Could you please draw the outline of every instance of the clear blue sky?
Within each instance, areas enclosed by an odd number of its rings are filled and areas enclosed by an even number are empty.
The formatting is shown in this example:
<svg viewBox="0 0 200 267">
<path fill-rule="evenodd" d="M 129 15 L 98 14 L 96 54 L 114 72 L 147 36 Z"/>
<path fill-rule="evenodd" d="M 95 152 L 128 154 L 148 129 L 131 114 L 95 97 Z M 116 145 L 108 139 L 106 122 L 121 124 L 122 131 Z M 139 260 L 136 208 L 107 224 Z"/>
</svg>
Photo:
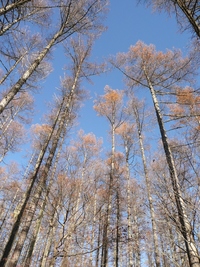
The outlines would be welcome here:
<svg viewBox="0 0 200 267">
<path fill-rule="evenodd" d="M 131 0 L 125 0 L 121 1 L 111 0 L 109 10 L 105 24 L 108 28 L 97 41 L 94 47 L 92 58 L 100 62 L 110 55 L 114 55 L 119 52 L 126 52 L 130 46 L 135 44 L 138 40 L 142 40 L 145 44 L 154 44 L 158 50 L 166 51 L 166 49 L 179 48 L 186 54 L 188 44 L 190 43 L 190 33 L 186 32 L 182 33 L 179 32 L 177 23 L 174 16 L 170 17 L 164 13 L 153 13 L 151 8 L 147 8 L 141 4 L 137 5 L 137 1 Z M 93 103 L 95 96 L 104 94 L 104 89 L 105 85 L 109 85 L 112 89 L 123 89 L 124 87 L 121 74 L 117 71 L 116 71 L 93 78 L 94 85 L 86 83 L 83 86 L 90 91 L 90 99 L 85 102 L 79 113 L 80 115 L 79 124 L 76 129 L 82 128 L 87 133 L 92 132 L 98 136 L 96 137 L 103 137 L 106 146 L 108 140 L 107 133 L 109 128 L 107 123 L 104 118 L 97 117 L 95 111 L 93 111 Z M 33 123 L 42 123 L 42 115 L 44 115 L 46 111 L 45 104 L 47 101 L 51 101 L 56 87 L 59 87 L 59 81 L 63 74 L 63 67 L 66 63 L 62 53 L 58 48 L 55 49 L 53 66 L 54 70 L 46 81 L 42 82 L 40 93 L 34 95 L 36 102 L 36 115 Z"/>
</svg>

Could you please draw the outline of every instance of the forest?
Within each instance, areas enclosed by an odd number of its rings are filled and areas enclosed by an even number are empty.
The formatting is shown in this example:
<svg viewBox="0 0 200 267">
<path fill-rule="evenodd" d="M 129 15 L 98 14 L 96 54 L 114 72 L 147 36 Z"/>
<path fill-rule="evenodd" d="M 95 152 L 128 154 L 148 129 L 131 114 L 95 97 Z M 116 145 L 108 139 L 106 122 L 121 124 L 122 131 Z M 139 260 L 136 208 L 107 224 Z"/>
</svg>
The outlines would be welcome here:
<svg viewBox="0 0 200 267">
<path fill-rule="evenodd" d="M 129 45 L 129 49 L 98 60 L 94 60 L 93 51 L 95 43 L 107 31 L 106 18 L 111 10 L 109 0 L 0 0 L 0 176 L 0 267 L 200 267 L 200 178 L 198 172 L 200 165 L 199 133 L 200 129 L 200 91 L 199 87 L 200 51 L 200 0 L 146 0 L 132 1 L 143 7 L 167 14 L 174 18 L 181 33 L 187 32 L 190 39 L 190 45 L 186 53 L 175 47 L 164 51 L 158 50 L 154 44 L 146 44 L 141 39 Z M 93 109 L 97 116 L 106 122 L 105 132 L 108 144 L 92 132 L 85 132 L 79 125 L 83 105 L 89 97 L 90 93 L 85 84 L 104 74 L 110 75 L 113 71 L 123 77 L 123 89 L 117 89 L 105 84 L 101 94 L 97 95 L 93 102 Z M 38 112 L 39 99 L 45 83 L 51 74 L 57 86 L 48 84 L 49 90 L 44 93 L 52 98 L 50 102 Z M 55 53 L 58 58 L 55 64 Z"/>
</svg>

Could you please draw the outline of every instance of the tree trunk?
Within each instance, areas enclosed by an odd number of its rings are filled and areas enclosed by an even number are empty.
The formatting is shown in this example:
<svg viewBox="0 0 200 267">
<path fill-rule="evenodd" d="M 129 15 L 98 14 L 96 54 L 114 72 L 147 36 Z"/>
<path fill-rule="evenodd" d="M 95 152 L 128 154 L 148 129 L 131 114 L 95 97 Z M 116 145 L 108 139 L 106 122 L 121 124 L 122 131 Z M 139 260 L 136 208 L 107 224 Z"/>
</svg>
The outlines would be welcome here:
<svg viewBox="0 0 200 267">
<path fill-rule="evenodd" d="M 116 246 L 115 261 L 115 266 L 118 267 L 119 265 L 119 250 L 120 234 L 120 230 L 119 232 L 120 224 L 120 204 L 119 189 L 119 185 L 117 185 L 116 199 L 117 209 L 116 227 Z"/>
<path fill-rule="evenodd" d="M 125 142 L 125 149 L 126 167 L 127 185 L 127 199 L 128 215 L 127 213 L 128 219 L 128 254 L 128 267 L 133 267 L 134 265 L 133 256 L 133 252 L 132 235 L 133 235 L 132 231 L 131 214 L 131 200 L 130 195 L 131 197 L 130 186 L 130 175 L 129 158 L 129 150 L 127 145 Z"/>
<path fill-rule="evenodd" d="M 53 170 L 51 176 L 51 177 L 47 190 L 45 197 L 43 201 L 42 206 L 40 210 L 38 218 L 36 222 L 36 225 L 34 229 L 33 235 L 31 239 L 30 246 L 29 248 L 27 258 L 26 256 L 25 266 L 30 266 L 32 254 L 33 254 L 36 242 L 41 225 L 44 212 L 48 199 L 49 194 L 51 189 L 51 187 L 53 183 L 53 179 L 55 174 L 58 161 L 59 157 L 60 157 L 60 153 L 64 139 L 65 138 L 63 138 L 60 144 L 59 152 L 57 154 L 56 159 Z"/>
<path fill-rule="evenodd" d="M 64 30 L 63 27 L 54 35 L 54 36 L 50 41 L 47 46 L 43 49 L 43 51 L 39 53 L 38 57 L 37 57 L 29 68 L 30 69 L 26 70 L 22 76 L 17 82 L 3 98 L 0 102 L 0 115 L 14 97 L 20 90 L 27 80 L 37 68 L 47 54 L 51 48 L 55 43 L 57 39 L 61 36 Z"/>
<path fill-rule="evenodd" d="M 145 177 L 146 186 L 150 212 L 153 236 L 154 250 L 156 267 L 161 267 L 161 265 L 159 253 L 159 249 L 157 232 L 156 223 L 155 213 L 153 205 L 153 200 L 151 194 L 150 181 L 149 179 L 147 166 L 145 154 L 144 150 L 142 134 L 141 129 L 141 125 L 140 123 L 138 111 L 136 107 L 133 107 L 135 115 L 137 127 L 137 129 L 139 140 L 140 149 L 142 157 L 142 160 Z"/>
<path fill-rule="evenodd" d="M 1 79 L 0 81 L 0 85 L 5 81 L 12 72 L 22 60 L 25 56 L 26 54 L 27 53 L 24 54 L 17 59 L 19 60 L 16 60 L 16 61 L 13 65 L 8 71 Z"/>
<path fill-rule="evenodd" d="M 48 138 L 45 143 L 38 156 L 38 158 L 32 175 L 30 179 L 30 184 L 29 184 L 18 211 L 18 214 L 16 214 L 16 221 L 15 221 L 10 234 L 9 238 L 5 247 L 3 253 L 2 257 L 0 261 L 0 266 L 4 267 L 9 255 L 13 245 L 13 243 L 18 232 L 23 215 L 24 212 L 29 199 L 34 185 L 37 178 L 37 176 L 45 154 L 54 131 L 57 124 L 58 118 L 59 118 L 62 107 L 60 107 L 51 132 L 48 137 Z"/>
<path fill-rule="evenodd" d="M 45 267 L 45 266 L 47 267 L 48 266 L 47 262 L 48 260 L 48 256 L 50 252 L 50 250 L 52 243 L 53 238 L 55 230 L 55 225 L 57 217 L 57 212 L 56 212 L 58 209 L 60 205 L 59 199 L 58 202 L 55 206 L 54 213 L 53 211 L 52 217 L 50 222 L 50 226 L 48 231 L 47 236 L 46 242 L 43 255 L 42 260 L 40 266 L 41 267 Z"/>
<path fill-rule="evenodd" d="M 105 221 L 104 224 L 103 236 L 102 253 L 102 260 L 101 267 L 107 267 L 108 263 L 108 247 L 109 239 L 108 234 L 109 236 L 110 220 L 110 215 L 112 207 L 112 200 L 113 188 L 114 170 L 115 167 L 114 162 L 115 144 L 115 134 L 114 117 L 114 113 L 113 111 L 112 120 L 112 143 L 111 162 L 111 168 L 109 178 L 108 200 L 108 204 L 107 208 Z"/>
<path fill-rule="evenodd" d="M 97 243 L 97 247 L 95 261 L 95 267 L 98 267 L 99 265 L 100 251 L 100 245 L 101 239 L 100 241 L 101 237 L 101 218 L 100 216 L 98 223 L 99 224 L 98 227 L 98 232 Z M 101 214 L 100 215 L 101 217 Z"/>
<path fill-rule="evenodd" d="M 192 9 L 191 11 L 187 6 L 187 1 L 179 0 L 178 0 L 174 2 L 176 2 L 176 3 L 185 15 L 187 18 L 189 22 L 192 26 L 198 37 L 200 37 L 200 31 L 199 22 L 198 24 L 199 16 L 195 21 L 195 19 L 192 13 Z M 193 5 L 195 5 L 194 10 L 196 7 L 197 4 L 198 6 L 198 1 L 196 1 L 197 3 Z M 198 12 L 197 9 L 196 12 Z"/>
<path fill-rule="evenodd" d="M 75 89 L 77 85 L 79 75 L 80 71 L 80 65 L 79 68 L 77 72 L 75 77 L 73 87 L 72 85 L 71 91 L 67 97 L 65 96 L 61 105 L 61 107 L 64 106 L 64 110 L 61 113 L 58 119 L 58 128 L 53 138 L 52 145 L 51 149 L 42 174 L 42 185 L 46 181 L 52 162 L 55 155 L 60 138 L 61 135 L 63 131 L 66 126 L 66 118 L 67 120 L 70 116 L 71 110 L 71 105 L 73 105 L 73 98 Z M 15 267 L 17 263 L 16 258 L 19 257 L 22 247 L 22 242 L 24 242 L 27 235 L 28 231 L 27 231 L 30 226 L 32 218 L 30 221 L 30 219 L 28 220 L 29 224 L 26 228 L 24 233 L 23 238 L 21 236 L 20 245 L 20 251 L 18 248 L 16 251 L 16 257 L 14 256 L 15 252 L 13 254 L 12 260 L 13 264 L 12 264 L 8 267 Z M 33 210 L 32 214 L 34 215 L 35 209 L 36 211 L 37 204 L 33 206 Z M 41 189 L 42 191 L 42 186 Z"/>
<path fill-rule="evenodd" d="M 23 225 L 22 230 L 19 234 L 19 237 L 12 256 L 10 260 L 8 260 L 8 265 L 9 267 L 13 267 L 17 265 L 20 255 L 29 230 L 33 220 L 38 203 L 42 193 L 43 189 L 45 185 L 45 177 L 42 177 L 42 179 L 37 186 L 36 192 L 33 197 L 32 204 L 29 204 L 28 210 L 25 212 L 24 216 L 26 220 Z"/>
<path fill-rule="evenodd" d="M 134 235 L 135 239 L 134 237 L 135 245 L 135 267 L 141 267 L 141 260 L 140 243 L 139 232 L 138 219 L 136 207 L 135 206 L 133 212 L 135 228 Z"/>
<path fill-rule="evenodd" d="M 200 265 L 199 257 L 197 248 L 195 243 L 194 240 L 192 232 L 193 232 L 192 227 L 190 223 L 186 214 L 186 210 L 184 201 L 182 197 L 181 191 L 177 174 L 174 161 L 168 140 L 161 113 L 158 101 L 156 95 L 155 91 L 150 81 L 148 76 L 146 75 L 147 80 L 152 97 L 159 127 L 161 135 L 163 145 L 169 170 L 174 195 L 179 219 L 181 230 L 182 235 L 184 239 L 188 258 L 190 267 L 199 267 Z"/>
<path fill-rule="evenodd" d="M 12 3 L 1 8 L 0 9 L 0 16 L 5 14 L 10 11 L 15 9 L 16 8 L 20 7 L 20 6 L 25 4 L 26 3 L 32 1 L 30 0 L 18 0 L 20 1 L 15 1 Z"/>
</svg>

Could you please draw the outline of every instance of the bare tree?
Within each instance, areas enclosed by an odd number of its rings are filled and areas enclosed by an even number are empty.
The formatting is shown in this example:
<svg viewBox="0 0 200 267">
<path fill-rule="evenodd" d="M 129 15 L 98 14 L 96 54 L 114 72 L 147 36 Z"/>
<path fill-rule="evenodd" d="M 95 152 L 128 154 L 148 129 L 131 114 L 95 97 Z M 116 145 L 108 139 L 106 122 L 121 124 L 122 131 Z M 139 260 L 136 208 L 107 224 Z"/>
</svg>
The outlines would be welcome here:
<svg viewBox="0 0 200 267">
<path fill-rule="evenodd" d="M 183 198 L 173 156 L 167 135 L 157 95 L 161 91 L 164 93 L 173 92 L 174 86 L 185 80 L 189 81 L 192 73 L 191 58 L 183 58 L 179 52 L 175 51 L 168 51 L 165 53 L 155 51 L 155 49 L 152 45 L 148 46 L 141 42 L 139 42 L 134 46 L 132 46 L 127 54 L 119 54 L 116 62 L 112 63 L 124 73 L 128 86 L 132 87 L 139 86 L 144 88 L 148 88 L 151 94 L 153 103 L 162 140 L 164 150 L 167 162 L 174 194 L 178 216 L 181 227 L 181 233 L 184 239 L 190 266 L 194 267 L 200 266 L 199 256 L 192 232 L 192 227 L 186 212 L 186 204 Z"/>
<path fill-rule="evenodd" d="M 119 127 L 123 120 L 124 115 L 123 114 L 123 91 L 115 90 L 111 89 L 108 85 L 105 88 L 105 94 L 95 101 L 94 109 L 97 111 L 100 116 L 105 116 L 109 122 L 111 129 L 112 149 L 111 147 L 110 169 L 108 187 L 108 200 L 105 223 L 104 228 L 103 238 L 102 257 L 102 261 L 101 266 L 107 267 L 108 261 L 108 257 L 109 237 L 110 219 L 112 207 L 112 197 L 115 190 L 116 190 L 117 212 L 117 229 L 115 261 L 117 267 L 119 263 L 119 235 L 118 231 L 119 227 L 119 189 L 120 191 L 119 184 L 119 180 L 118 176 L 116 172 L 116 158 L 115 160 L 116 144 L 115 137 L 116 133 L 116 129 Z"/>
</svg>

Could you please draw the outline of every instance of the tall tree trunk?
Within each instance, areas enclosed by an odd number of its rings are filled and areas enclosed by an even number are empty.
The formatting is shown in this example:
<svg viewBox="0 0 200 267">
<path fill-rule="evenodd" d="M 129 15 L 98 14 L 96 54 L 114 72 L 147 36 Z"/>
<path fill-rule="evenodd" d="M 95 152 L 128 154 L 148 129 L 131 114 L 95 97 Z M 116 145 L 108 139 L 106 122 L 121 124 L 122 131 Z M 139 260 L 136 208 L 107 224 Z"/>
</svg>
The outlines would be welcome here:
<svg viewBox="0 0 200 267">
<path fill-rule="evenodd" d="M 0 115 L 14 97 L 20 90 L 24 84 L 25 84 L 28 79 L 37 68 L 42 61 L 45 57 L 51 48 L 56 42 L 59 37 L 63 34 L 64 28 L 63 26 L 53 37 L 45 48 L 40 52 L 38 56 L 31 65 L 24 73 L 20 79 L 17 82 L 3 98 L 0 102 Z"/>
<path fill-rule="evenodd" d="M 43 176 L 41 182 L 39 183 L 41 187 L 41 191 L 42 189 L 41 183 L 42 184 L 44 183 L 49 171 L 57 146 L 64 122 L 64 118 L 63 116 L 60 120 L 60 115 L 62 107 L 62 104 L 61 107 L 58 112 L 52 131 L 48 138 L 44 147 L 41 151 L 39 155 L 31 181 L 24 198 L 19 211 L 16 222 L 15 222 L 8 241 L 4 250 L 4 251 L 0 264 L 2 267 L 6 263 L 7 259 L 12 247 L 15 237 L 17 234 L 23 215 L 24 212 L 32 191 L 34 185 L 45 153 L 52 136 L 54 130 L 58 121 L 60 121 L 59 125 L 60 124 L 56 134 L 54 135 L 55 137 L 52 146 L 49 156 L 45 165 L 45 168 L 43 172 Z M 28 222 L 29 222 L 26 226 L 24 230 L 24 235 L 21 235 L 20 238 L 18 245 L 18 249 L 16 246 L 16 249 L 13 255 L 12 262 L 13 263 L 9 266 L 15 266 L 17 262 L 19 256 L 25 239 L 29 228 L 31 223 L 31 219 L 30 217 Z M 37 202 L 32 204 L 32 212 L 30 216 L 33 216 L 37 205 Z M 39 189 L 38 194 L 38 198 L 41 193 Z"/>
<path fill-rule="evenodd" d="M 149 206 L 150 211 L 152 228 L 153 236 L 154 250 L 156 267 L 161 267 L 160 257 L 159 252 L 158 238 L 156 224 L 155 211 L 154 211 L 152 195 L 151 194 L 150 181 L 149 179 L 147 166 L 144 148 L 142 134 L 141 123 L 139 118 L 139 114 L 137 109 L 138 108 L 133 106 L 133 108 L 136 120 L 137 129 L 139 140 L 140 149 L 141 153 L 143 166 L 144 172 L 148 198 Z"/>
<path fill-rule="evenodd" d="M 19 237 L 12 256 L 10 260 L 8 260 L 8 264 L 6 264 L 10 267 L 12 267 L 16 266 L 19 259 L 19 257 L 21 254 L 21 252 L 29 230 L 32 223 L 35 212 L 45 184 L 45 177 L 42 177 L 42 179 L 39 183 L 37 187 L 36 191 L 33 197 L 34 199 L 28 206 L 26 212 L 25 210 L 24 216 L 26 221 L 25 221 L 21 231 L 19 234 Z"/>
<path fill-rule="evenodd" d="M 139 232 L 138 219 L 136 207 L 134 207 L 133 212 L 134 220 L 135 228 L 134 235 L 135 239 L 134 237 L 135 245 L 135 267 L 141 267 L 141 260 L 140 243 Z"/>
<path fill-rule="evenodd" d="M 90 250 L 91 248 L 90 259 L 90 265 L 93 266 L 93 260 L 94 256 L 92 255 L 94 255 L 93 250 L 95 246 L 95 236 L 96 224 L 97 218 L 96 220 L 97 206 L 97 193 L 96 182 L 95 184 L 95 188 L 94 203 L 93 214 L 92 229 L 91 245 Z M 99 245 L 100 244 L 97 244 L 97 250 Z"/>
<path fill-rule="evenodd" d="M 112 141 L 111 160 L 111 167 L 109 177 L 108 199 L 108 203 L 104 225 L 103 235 L 102 254 L 102 260 L 101 267 L 107 267 L 108 263 L 108 253 L 109 237 L 110 219 L 110 215 L 112 207 L 112 200 L 113 188 L 114 170 L 115 166 L 114 162 L 115 144 L 115 132 L 114 117 L 114 113 L 113 111 L 112 118 L 111 126 L 112 128 Z"/>
<path fill-rule="evenodd" d="M 48 175 L 50 167 L 54 157 L 61 134 L 65 127 L 66 118 L 69 118 L 69 114 L 71 113 L 71 109 L 73 104 L 73 99 L 75 91 L 78 81 L 81 69 L 81 65 L 79 65 L 76 71 L 72 87 L 70 93 L 63 97 L 62 102 L 60 106 L 55 120 L 52 129 L 44 146 L 41 150 L 31 179 L 31 182 L 27 190 L 20 210 L 15 223 L 12 230 L 8 241 L 5 248 L 0 262 L 0 266 L 4 267 L 7 260 L 13 244 L 14 240 L 19 228 L 23 215 L 26 205 L 30 197 L 32 189 L 34 185 L 45 153 L 47 149 L 49 143 L 53 136 L 53 140 L 52 143 L 50 152 L 43 171 L 43 176 L 45 180 Z M 55 129 L 57 125 L 58 122 L 58 128 L 55 134 L 53 135 Z"/>
<path fill-rule="evenodd" d="M 117 209 L 116 227 L 116 245 L 115 262 L 115 266 L 118 267 L 119 265 L 119 252 L 120 236 L 120 230 L 119 232 L 120 226 L 120 202 L 119 189 L 119 185 L 117 185 L 116 199 Z"/>
<path fill-rule="evenodd" d="M 132 231 L 131 214 L 131 200 L 130 195 L 131 197 L 130 186 L 130 175 L 129 158 L 129 150 L 127 144 L 127 142 L 125 142 L 125 149 L 126 167 L 127 185 L 127 197 L 128 215 L 127 213 L 128 219 L 128 254 L 128 267 L 132 267 L 134 266 L 133 255 L 133 248 L 132 239 L 133 235 Z"/>
<path fill-rule="evenodd" d="M 64 136 L 62 140 L 60 143 L 60 147 L 58 153 L 57 153 L 55 162 L 53 170 L 51 174 L 51 178 L 49 183 L 45 197 L 43 201 L 42 206 L 39 213 L 38 219 L 37 219 L 33 234 L 32 238 L 31 239 L 30 245 L 27 256 L 25 262 L 25 266 L 30 266 L 31 262 L 31 258 L 34 251 L 35 246 L 37 239 L 39 231 L 41 227 L 42 220 L 44 212 L 48 199 L 49 194 L 53 183 L 53 179 L 56 171 L 58 160 L 60 156 L 60 152 L 63 144 L 64 138 Z"/>
<path fill-rule="evenodd" d="M 99 265 L 100 251 L 101 251 L 100 249 L 101 235 L 101 213 L 100 216 L 98 224 L 98 232 L 97 243 L 97 247 L 95 261 L 95 267 L 98 267 Z"/>
<path fill-rule="evenodd" d="M 188 258 L 190 267 L 198 267 L 200 266 L 200 262 L 198 252 L 193 236 L 193 230 L 186 213 L 186 209 L 184 201 L 182 196 L 178 178 L 173 157 L 168 140 L 161 113 L 159 105 L 154 88 L 153 87 L 148 76 L 146 75 L 146 77 L 152 97 L 159 127 L 161 135 L 163 145 L 169 170 L 174 195 L 179 219 L 181 232 L 184 239 Z M 147 72 L 144 70 L 145 74 Z"/>
<path fill-rule="evenodd" d="M 4 249 L 2 257 L 0 261 L 0 266 L 4 267 L 6 263 L 11 250 L 13 245 L 13 243 L 18 232 L 23 215 L 24 212 L 29 199 L 34 185 L 37 178 L 38 173 L 48 146 L 51 139 L 57 123 L 62 107 L 60 107 L 51 132 L 48 137 L 38 156 L 32 176 L 30 178 L 30 183 L 23 198 L 17 213 L 16 216 L 16 221 L 15 221 L 10 234 L 8 240 Z"/>
<path fill-rule="evenodd" d="M 115 110 L 113 110 L 112 113 L 111 125 L 112 129 L 111 131 L 112 133 L 112 140 L 111 159 L 111 165 L 109 178 L 108 201 L 108 206 L 106 214 L 106 220 L 104 232 L 104 240 L 102 250 L 103 248 L 103 265 L 100 267 L 107 267 L 108 263 L 108 247 L 109 243 L 110 225 L 110 217 L 112 208 L 112 204 L 113 186 L 114 177 L 115 163 Z"/>
<path fill-rule="evenodd" d="M 17 200 L 16 199 L 18 195 L 19 191 L 19 190 L 18 188 L 12 200 L 8 209 L 7 208 L 4 214 L 3 212 L 3 208 L 2 211 L 3 214 L 0 214 L 1 222 L 0 226 L 0 230 L 3 228 L 4 224 L 4 222 L 5 224 L 7 219 L 8 221 L 9 215 L 10 214 L 12 209 L 14 205 L 16 205 Z M 15 217 L 15 210 L 13 213 Z"/>
<path fill-rule="evenodd" d="M 63 102 L 61 106 L 64 106 L 64 110 L 62 111 L 60 116 L 58 120 L 58 128 L 53 138 L 52 144 L 47 161 L 46 161 L 42 175 L 41 185 L 45 184 L 50 168 L 56 152 L 58 144 L 60 140 L 60 137 L 63 131 L 66 126 L 66 118 L 67 120 L 70 116 L 71 110 L 71 105 L 73 105 L 73 99 L 74 93 L 78 80 L 80 69 L 77 73 L 70 93 L 69 96 L 63 98 Z M 19 257 L 22 249 L 23 248 L 23 244 L 25 240 L 29 230 L 33 216 L 37 207 L 37 203 L 33 203 L 33 205 L 31 215 L 32 218 L 28 218 L 28 222 L 23 232 L 23 235 L 20 236 L 20 240 L 18 244 L 17 244 L 11 260 L 11 265 L 10 263 L 9 267 L 13 267 L 16 266 Z M 41 186 L 37 197 L 38 197 L 39 200 L 39 196 L 42 192 L 43 186 Z"/>
<path fill-rule="evenodd" d="M 55 206 L 55 208 L 53 212 L 52 217 L 50 221 L 50 225 L 48 230 L 46 242 L 43 255 L 41 262 L 40 267 L 47 267 L 48 265 L 48 256 L 50 252 L 51 247 L 53 238 L 55 231 L 55 227 L 57 216 L 57 210 L 59 209 L 60 203 L 60 199 L 59 199 Z"/>
</svg>

